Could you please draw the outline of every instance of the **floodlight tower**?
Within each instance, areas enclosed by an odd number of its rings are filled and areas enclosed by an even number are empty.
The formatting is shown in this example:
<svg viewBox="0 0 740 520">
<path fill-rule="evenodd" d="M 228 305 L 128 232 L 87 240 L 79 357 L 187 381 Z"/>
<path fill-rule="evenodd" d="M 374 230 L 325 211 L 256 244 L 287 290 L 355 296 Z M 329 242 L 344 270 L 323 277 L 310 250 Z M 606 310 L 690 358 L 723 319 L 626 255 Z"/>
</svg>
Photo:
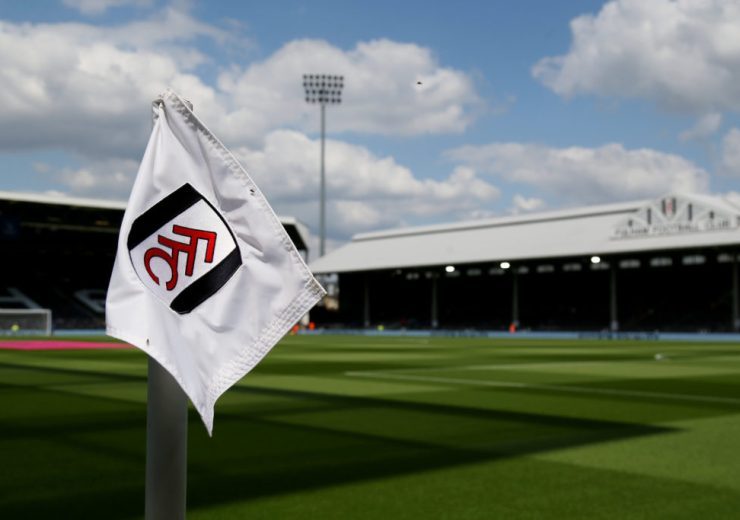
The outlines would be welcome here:
<svg viewBox="0 0 740 520">
<path fill-rule="evenodd" d="M 319 255 L 324 257 L 325 251 L 325 240 L 326 236 L 325 221 L 326 186 L 325 185 L 325 108 L 327 104 L 339 104 L 341 101 L 341 94 L 344 80 L 343 76 L 320 74 L 303 74 L 303 84 L 305 92 L 305 100 L 309 103 L 319 103 L 321 110 L 321 143 L 320 166 L 320 248 Z"/>
</svg>

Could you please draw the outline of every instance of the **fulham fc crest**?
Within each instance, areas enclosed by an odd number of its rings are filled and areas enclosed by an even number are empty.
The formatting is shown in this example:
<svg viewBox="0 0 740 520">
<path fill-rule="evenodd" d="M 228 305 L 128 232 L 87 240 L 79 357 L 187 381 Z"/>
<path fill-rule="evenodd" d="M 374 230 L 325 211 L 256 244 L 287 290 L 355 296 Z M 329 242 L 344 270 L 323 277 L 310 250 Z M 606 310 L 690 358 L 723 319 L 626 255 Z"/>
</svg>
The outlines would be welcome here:
<svg viewBox="0 0 740 520">
<path fill-rule="evenodd" d="M 227 223 L 211 204 L 189 184 L 185 184 L 139 216 L 134 221 L 127 239 L 129 254 L 134 268 L 141 282 L 178 314 L 183 314 L 190 312 L 218 291 L 232 276 L 242 264 L 241 255 L 234 236 Z"/>
</svg>

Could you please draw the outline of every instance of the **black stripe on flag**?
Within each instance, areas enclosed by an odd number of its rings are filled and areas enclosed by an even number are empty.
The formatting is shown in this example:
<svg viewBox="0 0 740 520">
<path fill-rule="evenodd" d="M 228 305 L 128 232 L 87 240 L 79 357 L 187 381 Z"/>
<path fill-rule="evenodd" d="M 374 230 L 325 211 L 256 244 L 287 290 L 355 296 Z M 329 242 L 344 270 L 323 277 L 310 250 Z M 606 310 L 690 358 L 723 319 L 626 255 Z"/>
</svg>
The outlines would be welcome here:
<svg viewBox="0 0 740 520">
<path fill-rule="evenodd" d="M 130 251 L 154 233 L 166 223 L 174 218 L 183 212 L 203 198 L 190 184 L 186 183 L 175 191 L 153 206 L 134 220 L 130 230 L 127 242 L 127 246 Z"/>
<path fill-rule="evenodd" d="M 204 275 L 195 281 L 174 298 L 170 305 L 171 309 L 180 314 L 185 314 L 190 312 L 220 289 L 233 275 L 237 271 L 241 264 L 241 257 L 238 246 L 216 266 Z"/>
</svg>

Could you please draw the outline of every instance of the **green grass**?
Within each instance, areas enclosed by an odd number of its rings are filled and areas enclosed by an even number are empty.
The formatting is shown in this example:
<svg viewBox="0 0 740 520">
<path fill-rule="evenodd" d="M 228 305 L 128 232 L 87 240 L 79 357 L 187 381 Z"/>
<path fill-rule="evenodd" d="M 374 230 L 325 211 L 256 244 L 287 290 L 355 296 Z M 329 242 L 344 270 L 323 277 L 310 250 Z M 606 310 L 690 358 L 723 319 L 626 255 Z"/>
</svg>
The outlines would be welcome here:
<svg viewBox="0 0 740 520">
<path fill-rule="evenodd" d="M 188 519 L 460 519 L 737 518 L 740 497 L 740 345 L 604 341 L 587 342 L 429 338 L 303 337 L 287 337 L 256 370 L 225 394 L 217 406 L 214 435 L 210 440 L 195 412 L 190 413 Z M 145 449 L 146 359 L 139 351 L 0 351 L 0 518 L 130 519 L 142 517 Z"/>
</svg>

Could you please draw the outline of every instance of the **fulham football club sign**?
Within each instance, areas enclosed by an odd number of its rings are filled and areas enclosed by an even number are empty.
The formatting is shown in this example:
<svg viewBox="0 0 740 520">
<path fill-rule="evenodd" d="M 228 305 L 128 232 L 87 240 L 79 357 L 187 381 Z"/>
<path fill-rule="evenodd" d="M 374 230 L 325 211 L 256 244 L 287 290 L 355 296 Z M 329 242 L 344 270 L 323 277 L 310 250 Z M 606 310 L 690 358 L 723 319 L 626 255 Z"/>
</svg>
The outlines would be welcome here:
<svg viewBox="0 0 740 520">
<path fill-rule="evenodd" d="M 185 184 L 134 219 L 128 236 L 127 245 L 133 266 L 142 283 L 173 310 L 180 314 L 188 313 L 216 293 L 232 276 L 242 264 L 240 252 L 233 234 L 227 223 L 212 205 L 189 184 Z"/>
</svg>

